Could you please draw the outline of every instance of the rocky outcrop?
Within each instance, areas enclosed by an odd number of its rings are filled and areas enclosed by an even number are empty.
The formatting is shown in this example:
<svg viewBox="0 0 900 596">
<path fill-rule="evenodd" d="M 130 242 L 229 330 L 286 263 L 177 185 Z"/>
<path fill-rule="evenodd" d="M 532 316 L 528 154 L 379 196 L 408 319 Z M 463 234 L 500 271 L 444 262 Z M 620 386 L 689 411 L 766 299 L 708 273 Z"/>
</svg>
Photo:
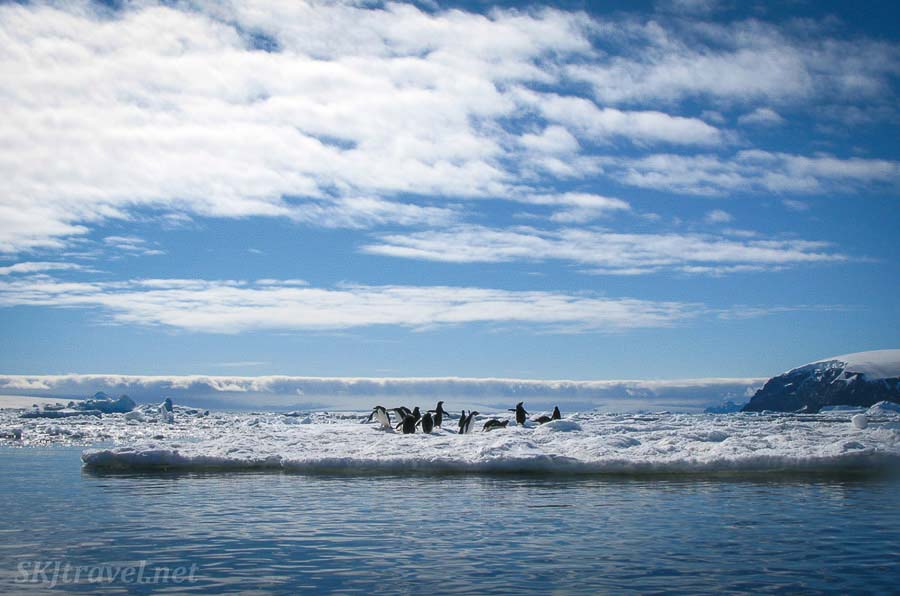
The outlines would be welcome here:
<svg viewBox="0 0 900 596">
<path fill-rule="evenodd" d="M 867 352 L 837 357 L 805 365 L 772 378 L 759 390 L 742 410 L 746 412 L 757 412 L 765 410 L 793 412 L 797 411 L 817 412 L 826 406 L 848 406 L 869 407 L 881 401 L 900 402 L 900 350 L 884 350 L 876 352 Z"/>
</svg>

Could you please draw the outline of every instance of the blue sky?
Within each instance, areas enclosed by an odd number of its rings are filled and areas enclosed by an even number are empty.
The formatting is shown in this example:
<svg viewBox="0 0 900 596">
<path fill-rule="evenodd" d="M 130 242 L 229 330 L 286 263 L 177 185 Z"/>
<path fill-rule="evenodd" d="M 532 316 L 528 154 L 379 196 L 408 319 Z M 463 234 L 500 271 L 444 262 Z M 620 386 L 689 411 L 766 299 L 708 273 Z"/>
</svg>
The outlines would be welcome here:
<svg viewBox="0 0 900 596">
<path fill-rule="evenodd" d="M 639 3 L 493 4 L 267 3 L 7 4 L 0 7 L 2 89 L 0 227 L 0 371 L 7 374 L 106 373 L 142 374 L 513 377 L 539 379 L 632 379 L 766 376 L 832 354 L 897 347 L 900 241 L 897 84 L 900 74 L 897 11 L 890 3 L 731 3 L 706 0 Z"/>
</svg>

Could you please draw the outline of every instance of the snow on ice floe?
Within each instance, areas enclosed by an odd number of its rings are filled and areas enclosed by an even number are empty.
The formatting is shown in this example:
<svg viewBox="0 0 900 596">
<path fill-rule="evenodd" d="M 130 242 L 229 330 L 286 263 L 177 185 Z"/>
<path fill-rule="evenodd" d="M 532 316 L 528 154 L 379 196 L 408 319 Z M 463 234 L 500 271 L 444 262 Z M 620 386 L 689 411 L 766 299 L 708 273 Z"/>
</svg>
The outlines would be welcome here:
<svg viewBox="0 0 900 596">
<path fill-rule="evenodd" d="M 846 411 L 817 414 L 575 414 L 547 424 L 457 435 L 455 420 L 445 421 L 447 428 L 428 435 L 407 435 L 378 429 L 376 424 L 360 424 L 363 414 L 310 412 L 292 416 L 269 412 L 250 413 L 198 412 L 176 406 L 174 421 L 166 422 L 156 405 L 138 407 L 139 416 L 123 414 L 55 419 L 21 419 L 11 411 L 0 411 L 0 445 L 27 445 L 60 444 L 94 446 L 81 455 L 86 468 L 125 470 L 224 470 L 267 469 L 305 472 L 386 473 L 425 472 L 529 472 L 589 474 L 606 473 L 681 473 L 790 471 L 859 468 L 900 468 L 900 412 L 876 405 L 866 413 L 866 427 L 860 428 Z"/>
</svg>

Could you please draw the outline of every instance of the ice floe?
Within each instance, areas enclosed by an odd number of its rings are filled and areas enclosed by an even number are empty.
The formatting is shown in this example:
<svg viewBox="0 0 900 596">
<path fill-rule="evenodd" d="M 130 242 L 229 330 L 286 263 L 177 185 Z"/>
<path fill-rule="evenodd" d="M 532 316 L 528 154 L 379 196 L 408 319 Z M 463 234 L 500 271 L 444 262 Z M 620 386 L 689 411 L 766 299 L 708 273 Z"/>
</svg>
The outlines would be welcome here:
<svg viewBox="0 0 900 596">
<path fill-rule="evenodd" d="M 495 416 L 505 418 L 504 412 L 482 414 L 475 433 L 456 435 L 456 420 L 444 420 L 445 429 L 407 435 L 379 428 L 377 423 L 361 424 L 368 412 L 245 413 L 207 412 L 174 406 L 172 418 L 161 414 L 159 405 L 139 406 L 131 413 L 51 419 L 19 417 L 17 411 L 0 411 L 0 444 L 21 446 L 63 444 L 88 446 L 82 458 L 88 468 L 127 470 L 225 470 L 266 469 L 309 472 L 365 473 L 522 472 L 590 474 L 605 473 L 686 473 L 790 471 L 840 469 L 900 468 L 900 413 L 894 404 L 876 404 L 864 414 L 835 411 L 817 414 L 624 414 L 578 413 L 542 425 L 512 426 L 481 433 L 481 422 Z"/>
</svg>

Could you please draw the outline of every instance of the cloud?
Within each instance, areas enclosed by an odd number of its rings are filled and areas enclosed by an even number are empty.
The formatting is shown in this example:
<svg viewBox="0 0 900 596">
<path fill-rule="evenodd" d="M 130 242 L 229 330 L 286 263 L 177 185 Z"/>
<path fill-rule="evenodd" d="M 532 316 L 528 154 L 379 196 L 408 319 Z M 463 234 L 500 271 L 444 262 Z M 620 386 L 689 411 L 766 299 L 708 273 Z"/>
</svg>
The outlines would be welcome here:
<svg viewBox="0 0 900 596">
<path fill-rule="evenodd" d="M 5 41 L 0 67 L 5 74 L 0 154 L 0 253 L 65 248 L 72 239 L 110 221 L 128 222 L 151 214 L 161 221 L 179 222 L 196 218 L 281 218 L 307 225 L 349 228 L 393 226 L 428 227 L 457 223 L 465 216 L 464 199 L 546 194 L 571 178 L 608 177 L 628 185 L 704 195 L 749 190 L 806 193 L 846 188 L 860 190 L 873 182 L 897 182 L 896 162 L 770 153 L 771 159 L 722 153 L 739 139 L 716 114 L 746 111 L 743 123 L 773 121 L 780 106 L 816 107 L 818 114 L 859 112 L 895 114 L 890 87 L 900 64 L 897 45 L 868 39 L 838 39 L 825 30 L 805 30 L 753 21 L 719 24 L 657 14 L 650 18 L 593 16 L 550 8 L 427 11 L 402 3 L 251 1 L 228 3 L 126 3 L 118 10 L 91 3 L 9 3 L 0 5 L 0 35 Z M 668 8 L 697 14 L 716 9 L 712 1 L 677 1 Z M 588 210 L 573 209 L 557 214 L 556 220 L 582 224 L 596 216 Z M 659 153 L 659 144 L 667 151 L 706 151 L 703 155 Z"/>
<path fill-rule="evenodd" d="M 82 270 L 82 266 L 74 263 L 58 262 L 22 262 L 7 266 L 0 267 L 0 276 L 6 276 L 14 274 L 30 274 L 47 271 L 74 270 Z"/>
<path fill-rule="evenodd" d="M 723 142 L 723 135 L 717 128 L 697 118 L 674 116 L 658 111 L 625 111 L 608 107 L 601 108 L 588 99 L 547 93 L 523 93 L 519 94 L 523 102 L 533 105 L 547 120 L 561 124 L 577 133 L 589 142 L 602 143 L 616 137 L 624 137 L 638 143 L 667 143 L 677 145 L 716 145 Z"/>
<path fill-rule="evenodd" d="M 0 131 L 5 140 L 0 158 L 4 189 L 0 199 L 0 252 L 61 247 L 68 236 L 87 233 L 91 226 L 109 219 L 130 220 L 138 209 L 205 217 L 282 217 L 316 225 L 345 226 L 434 224 L 453 215 L 447 209 L 395 200 L 405 192 L 449 198 L 504 194 L 513 175 L 506 166 L 519 150 L 500 122 L 518 110 L 509 90 L 522 83 L 551 83 L 559 77 L 550 59 L 591 52 L 583 15 L 556 11 L 496 11 L 489 16 L 459 11 L 423 12 L 408 4 L 369 8 L 351 4 L 245 3 L 164 6 L 142 3 L 113 11 L 92 5 L 2 5 L 0 15 L 6 62 L 0 66 L 9 76 Z"/>
<path fill-rule="evenodd" d="M 617 332 L 629 329 L 671 327 L 692 319 L 705 311 L 703 305 L 693 303 L 648 301 L 628 298 L 610 298 L 591 293 L 572 293 L 545 291 L 513 291 L 467 287 L 423 286 L 378 286 L 344 285 L 330 290 L 265 279 L 262 283 L 231 280 L 144 279 L 113 282 L 65 282 L 42 276 L 0 282 L 0 308 L 23 305 L 69 308 L 98 308 L 107 314 L 112 322 L 131 325 L 158 325 L 182 330 L 209 333 L 237 333 L 249 331 L 336 330 L 381 325 L 418 329 L 461 324 L 527 325 L 538 330 L 554 332 Z"/>
<path fill-rule="evenodd" d="M 707 223 L 714 224 L 728 223 L 733 221 L 734 217 L 729 213 L 723 210 L 717 209 L 708 212 L 705 216 L 704 219 Z"/>
<path fill-rule="evenodd" d="M 567 223 L 583 223 L 607 216 L 613 213 L 630 211 L 631 207 L 629 203 L 620 199 L 590 193 L 568 192 L 559 194 L 537 195 L 528 195 L 517 197 L 510 197 L 523 203 L 553 207 L 557 210 L 549 217 L 553 221 Z"/>
<path fill-rule="evenodd" d="M 838 190 L 857 192 L 878 185 L 896 186 L 900 181 L 900 162 L 882 159 L 844 158 L 823 154 L 810 157 L 785 153 L 776 153 L 759 150 L 743 150 L 728 159 L 712 154 L 688 155 L 671 154 L 656 154 L 635 158 L 609 157 L 601 159 L 610 175 L 626 185 L 703 196 L 715 196 L 738 192 L 771 192 L 807 194 Z"/>
<path fill-rule="evenodd" d="M 604 103 L 641 105 L 654 102 L 680 102 L 691 99 L 704 99 L 729 104 L 744 104 L 761 101 L 773 104 L 794 104 L 813 101 L 824 104 L 865 101 L 875 105 L 889 102 L 892 77 L 897 75 L 900 51 L 896 44 L 866 39 L 834 39 L 812 24 L 801 33 L 757 20 L 723 23 L 683 20 L 641 20 L 634 18 L 620 21 L 598 23 L 598 31 L 609 50 L 603 60 L 567 67 L 567 74 L 592 85 L 596 99 Z"/>
<path fill-rule="evenodd" d="M 529 228 L 495 229 L 478 226 L 463 226 L 443 231 L 427 231 L 378 236 L 378 241 L 362 246 L 366 253 L 414 259 L 463 263 L 470 262 L 498 262 L 548 260 L 563 260 L 582 266 L 595 273 L 629 275 L 670 271 L 694 274 L 760 271 L 812 263 L 843 262 L 849 257 L 832 251 L 828 243 L 802 240 L 742 239 L 702 234 L 641 234 L 619 233 L 598 229 L 565 228 L 552 231 Z M 719 221 L 725 221 L 720 213 L 714 216 Z"/>
<path fill-rule="evenodd" d="M 159 376 L 100 374 L 69 374 L 65 375 L 0 375 L 0 392 L 41 396 L 86 397 L 99 390 L 112 394 L 126 393 L 139 402 L 158 402 L 169 395 L 175 402 L 204 407 L 235 408 L 269 407 L 287 409 L 309 406 L 321 409 L 367 409 L 380 402 L 389 407 L 402 404 L 428 406 L 439 400 L 453 400 L 446 406 L 452 410 L 525 400 L 530 408 L 549 408 L 558 403 L 564 410 L 602 408 L 608 410 L 632 410 L 644 408 L 695 410 L 729 399 L 741 403 L 764 383 L 766 378 L 720 378 L 641 381 L 637 380 L 590 381 L 444 377 L 416 378 L 303 377 L 291 376 Z"/>
<path fill-rule="evenodd" d="M 103 238 L 104 245 L 117 250 L 134 255 L 150 256 L 161 255 L 165 254 L 165 251 L 156 248 L 152 248 L 148 242 L 142 238 L 133 235 L 117 236 L 108 236 Z"/>
<path fill-rule="evenodd" d="M 783 199 L 782 204 L 788 209 L 795 212 L 801 212 L 809 210 L 809 204 L 805 202 L 797 200 L 791 199 Z"/>
<path fill-rule="evenodd" d="M 738 123 L 742 125 L 773 126 L 783 124 L 785 121 L 777 112 L 769 108 L 761 107 L 743 115 L 738 118 Z"/>
</svg>

